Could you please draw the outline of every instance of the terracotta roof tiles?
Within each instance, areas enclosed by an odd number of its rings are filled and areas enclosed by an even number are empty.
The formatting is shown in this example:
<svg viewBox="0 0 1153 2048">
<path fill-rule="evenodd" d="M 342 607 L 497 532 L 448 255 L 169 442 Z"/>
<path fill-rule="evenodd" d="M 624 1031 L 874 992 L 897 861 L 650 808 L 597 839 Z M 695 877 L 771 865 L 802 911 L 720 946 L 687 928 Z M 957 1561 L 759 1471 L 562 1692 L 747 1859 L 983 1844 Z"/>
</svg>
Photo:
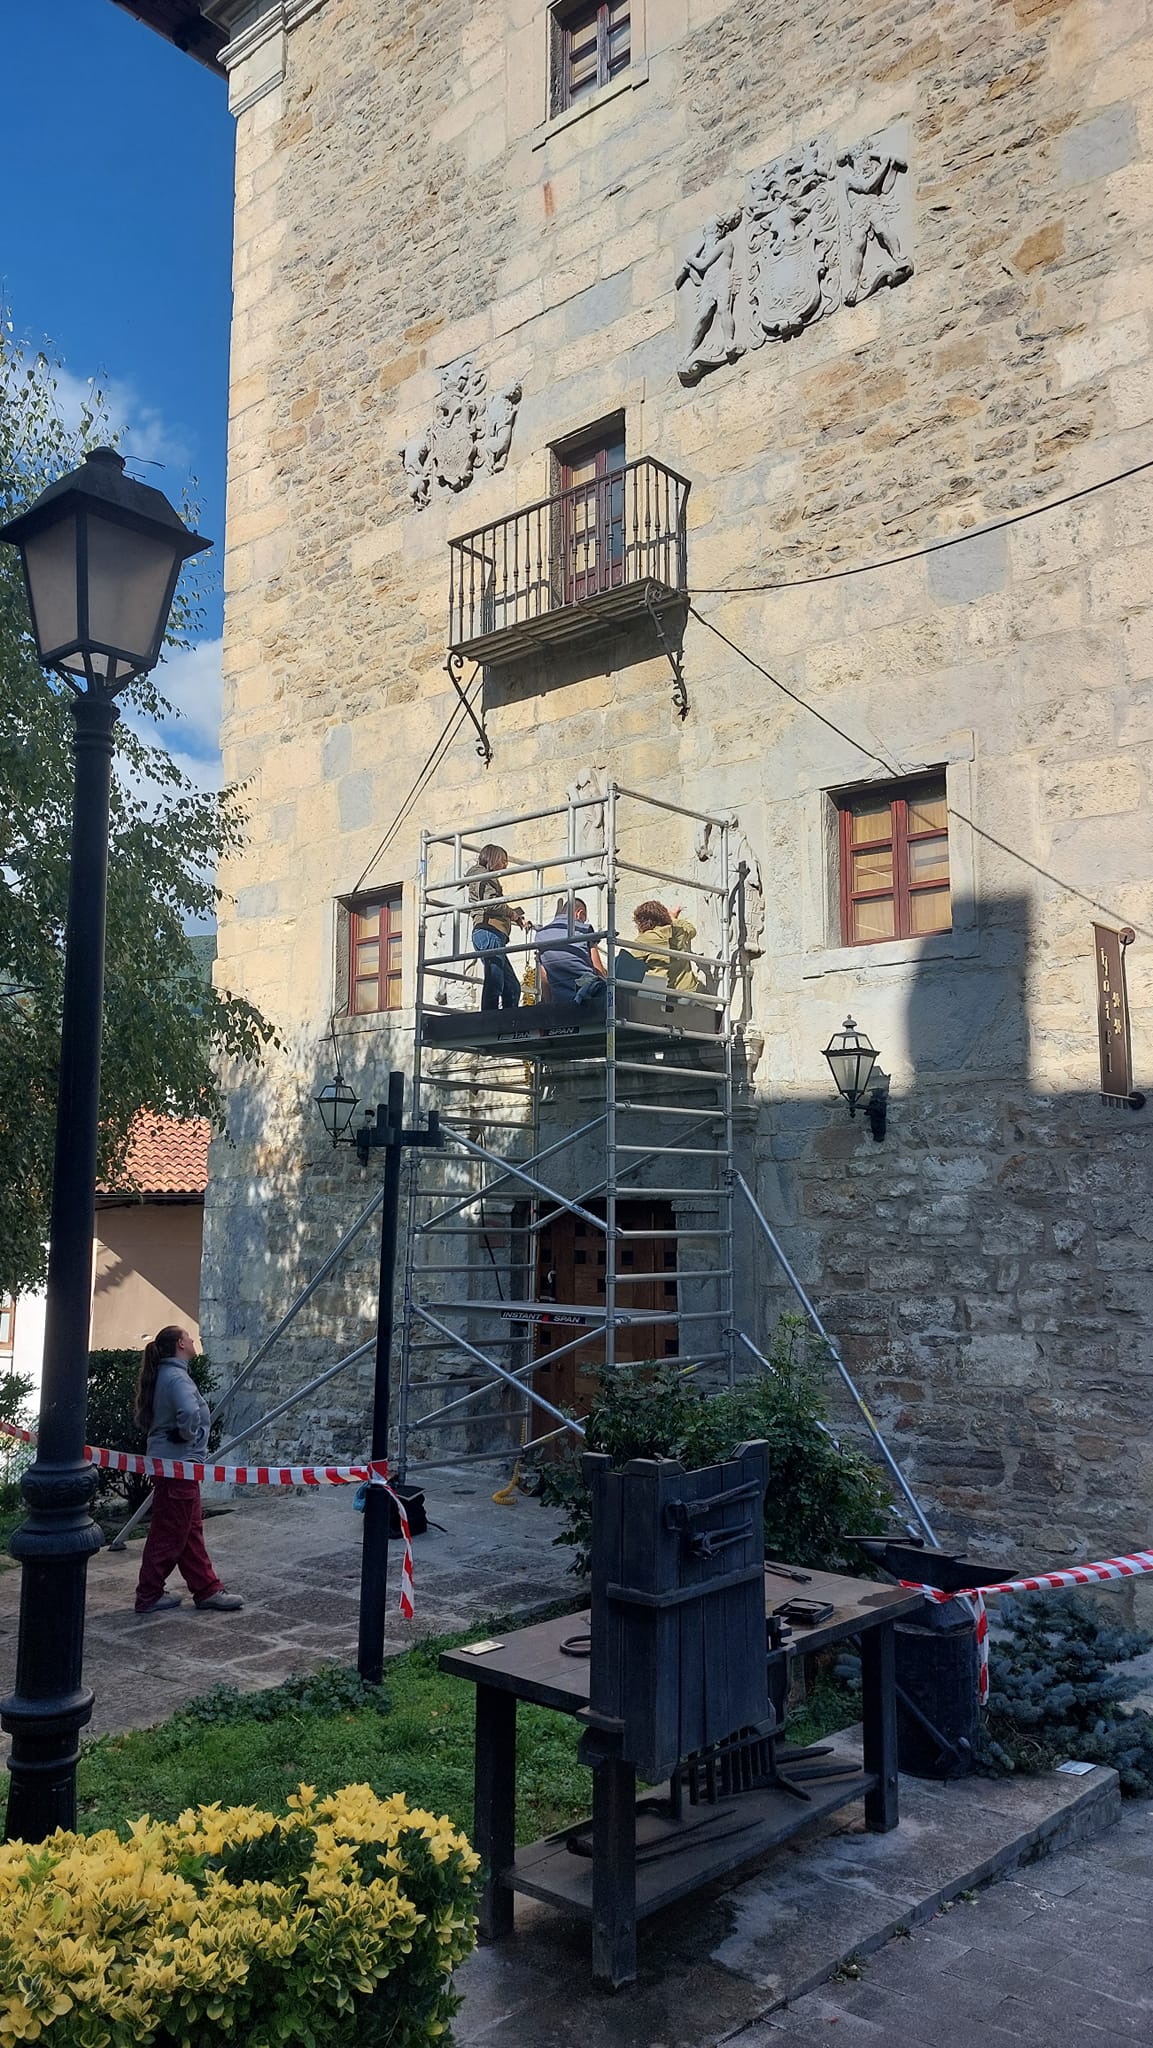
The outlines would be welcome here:
<svg viewBox="0 0 1153 2048">
<path fill-rule="evenodd" d="M 208 1119 L 180 1119 L 143 1112 L 137 1117 L 129 1143 L 123 1185 L 146 1195 L 203 1195 L 207 1186 L 207 1158 L 211 1127 Z"/>
</svg>

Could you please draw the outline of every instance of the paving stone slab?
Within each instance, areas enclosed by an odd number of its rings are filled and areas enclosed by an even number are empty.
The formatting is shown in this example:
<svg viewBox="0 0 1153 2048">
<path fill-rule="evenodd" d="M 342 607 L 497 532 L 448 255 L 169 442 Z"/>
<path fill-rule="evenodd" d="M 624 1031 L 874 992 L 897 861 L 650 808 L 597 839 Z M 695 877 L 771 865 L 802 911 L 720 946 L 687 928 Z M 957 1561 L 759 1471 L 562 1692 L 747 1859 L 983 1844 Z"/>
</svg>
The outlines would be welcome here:
<svg viewBox="0 0 1153 2048">
<path fill-rule="evenodd" d="M 238 1490 L 230 1511 L 210 1516 L 206 1542 L 223 1582 L 243 1595 L 246 1608 L 237 1614 L 195 1613 L 188 1595 L 180 1608 L 139 1618 L 132 1610 L 142 1544 L 131 1540 L 122 1552 L 100 1551 L 89 1564 L 84 1677 L 97 1693 L 92 1735 L 150 1725 L 219 1683 L 251 1691 L 332 1661 L 355 1662 L 362 1517 L 355 1512 L 352 1487 L 296 1490 Z M 416 1619 L 405 1623 L 397 1612 L 401 1550 L 390 1545 L 390 1602 L 385 1653 L 394 1654 L 427 1634 L 472 1627 L 496 1610 L 528 1620 L 543 1603 L 569 1599 L 578 1608 L 582 1589 L 570 1573 L 571 1551 L 553 1546 L 561 1515 L 524 1496 L 511 1507 L 495 1505 L 490 1495 L 508 1476 L 501 1468 L 433 1471 L 424 1478 L 430 1513 L 447 1528 L 415 1539 Z M 14 1681 L 20 1572 L 0 1571 L 0 1687 L 7 1692 Z"/>
<path fill-rule="evenodd" d="M 787 2048 L 788 2040 L 824 2039 L 841 2048 L 938 2048 L 905 2029 L 909 2013 L 893 2013 L 880 2024 L 858 2009 L 856 1984 L 835 1987 L 836 2030 L 794 2004 L 848 1962 L 882 1947 L 899 1928 L 917 1928 L 964 1891 L 1051 1848 L 1079 1843 L 1115 1822 L 1121 1804 L 1115 1772 L 1097 1770 L 1081 1779 L 1056 1774 L 1009 1783 L 969 1779 L 947 1786 L 901 1778 L 901 1827 L 887 1836 L 865 1832 L 863 1806 L 851 1806 L 727 1880 L 641 1924 L 638 1982 L 609 1998 L 591 1987 L 589 1928 L 540 1905 L 517 1899 L 514 1937 L 476 1953 L 457 1976 L 466 2001 L 453 2029 L 460 2048 L 572 2048 L 714 2048 L 723 2041 L 745 2048 Z M 930 1973 L 942 2004 L 956 2011 L 970 2000 L 956 1994 L 972 1948 L 966 1908 L 956 1907 Z M 832 1739 L 836 1752 L 860 1761 L 859 1730 Z M 901 1966 L 902 1988 L 911 1996 L 919 1991 L 918 1975 Z M 1010 2048 L 1011 2030 L 998 2026 L 988 2048 Z M 997 1984 L 987 2004 L 1003 2004 L 1010 1987 Z"/>
</svg>

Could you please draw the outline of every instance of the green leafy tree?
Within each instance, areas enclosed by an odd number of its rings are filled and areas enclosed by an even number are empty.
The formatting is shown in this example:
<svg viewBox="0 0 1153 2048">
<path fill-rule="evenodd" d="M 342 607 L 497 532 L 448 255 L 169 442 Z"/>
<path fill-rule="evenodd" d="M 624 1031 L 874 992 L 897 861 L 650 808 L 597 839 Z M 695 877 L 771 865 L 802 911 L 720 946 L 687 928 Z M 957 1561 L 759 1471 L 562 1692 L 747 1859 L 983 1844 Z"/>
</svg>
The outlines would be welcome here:
<svg viewBox="0 0 1153 2048">
<path fill-rule="evenodd" d="M 146 739 L 123 715 L 117 726 L 111 817 L 99 1171 L 104 1183 L 121 1183 L 129 1130 L 139 1110 L 224 1121 L 219 1062 L 257 1060 L 273 1029 L 252 1005 L 208 986 L 186 928 L 214 913 L 216 860 L 243 841 L 244 816 L 235 791 L 206 795 L 192 785 L 163 747 Z M 73 776 L 69 692 L 37 662 L 17 552 L 0 547 L 0 1152 L 0 1292 L 20 1293 L 43 1278 L 49 1207 L 57 1080 Z M 74 429 L 62 416 L 52 362 L 14 346 L 0 322 L 0 520 L 14 517 L 54 478 L 76 466 L 90 447 L 114 440 L 106 407 L 96 393 Z M 154 680 L 145 678 L 125 692 L 120 706 L 150 718 L 174 714 Z M 182 645 L 196 617 L 195 591 L 186 578 L 174 608 L 169 644 Z"/>
<path fill-rule="evenodd" d="M 769 1447 L 770 1483 L 764 1507 L 766 1545 L 770 1553 L 813 1568 L 862 1570 L 860 1554 L 845 1539 L 852 1535 L 877 1533 L 888 1524 L 889 1483 L 856 1447 L 835 1441 L 825 1425 L 824 1352 L 798 1317 L 781 1317 L 769 1353 L 770 1371 L 743 1376 L 730 1391 L 707 1390 L 696 1382 L 693 1370 L 653 1363 L 605 1371 L 586 1422 L 583 1449 L 609 1454 L 618 1468 L 632 1458 L 673 1457 L 692 1470 L 721 1461 L 746 1440 L 766 1439 Z M 555 1540 L 576 1548 L 575 1571 L 587 1569 L 592 1499 L 581 1472 L 580 1451 L 571 1451 L 541 1468 L 541 1498 L 566 1510 L 567 1526 Z"/>
</svg>

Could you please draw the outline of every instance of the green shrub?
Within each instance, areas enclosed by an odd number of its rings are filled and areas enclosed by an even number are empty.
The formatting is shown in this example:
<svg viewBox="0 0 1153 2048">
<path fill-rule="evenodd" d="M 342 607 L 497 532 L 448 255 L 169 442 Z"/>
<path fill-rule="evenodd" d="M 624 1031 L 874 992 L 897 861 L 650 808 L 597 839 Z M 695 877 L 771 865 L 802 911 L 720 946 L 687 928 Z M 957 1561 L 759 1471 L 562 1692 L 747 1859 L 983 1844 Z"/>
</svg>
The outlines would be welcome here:
<svg viewBox="0 0 1153 2048">
<path fill-rule="evenodd" d="M 386 1714 L 390 1711 L 388 1696 L 382 1686 L 366 1682 L 354 1669 L 329 1665 L 314 1672 L 292 1677 L 275 1687 L 244 1693 L 232 1686 L 221 1685 L 190 1700 L 168 1725 L 182 1720 L 210 1726 L 244 1722 L 265 1722 L 308 1715 L 332 1716 L 362 1711 Z"/>
<path fill-rule="evenodd" d="M 994 1634 L 990 1640 L 990 1690 L 978 1761 L 988 1774 L 1046 1771 L 1067 1758 L 1115 1767 L 1125 1794 L 1153 1795 L 1153 1717 L 1126 1707 L 1126 1702 L 1143 1682 L 1110 1668 L 1153 1648 L 1153 1637 L 1115 1622 L 1101 1606 L 1079 1594 L 1045 1594 L 997 1601 Z"/>
<path fill-rule="evenodd" d="M 147 1435 L 136 1425 L 134 1409 L 136 1384 L 141 1362 L 140 1350 L 105 1349 L 89 1352 L 87 1438 L 90 1444 L 144 1454 Z M 118 1495 L 126 1499 L 130 1509 L 135 1509 L 150 1490 L 151 1482 L 141 1475 L 103 1471 L 99 1473 L 99 1495 Z M 188 1362 L 188 1371 L 202 1394 L 208 1399 L 215 1383 L 208 1357 L 198 1354 Z"/>
<path fill-rule="evenodd" d="M 731 1454 L 742 1441 L 764 1438 L 770 1450 L 770 1482 L 765 1504 L 765 1535 L 769 1553 L 818 1568 L 861 1570 L 859 1554 L 845 1543 L 845 1535 L 877 1533 L 888 1523 L 889 1481 L 858 1450 L 836 1444 L 823 1426 L 825 1410 L 821 1381 L 822 1351 L 798 1317 L 782 1317 L 769 1354 L 772 1370 L 741 1379 L 732 1391 L 717 1392 L 700 1388 L 691 1369 L 646 1365 L 617 1368 L 600 1376 L 600 1390 L 587 1417 L 584 1449 L 609 1454 L 618 1466 L 633 1457 L 674 1456 L 690 1468 L 706 1466 Z M 578 1450 L 542 1469 L 541 1498 L 566 1510 L 567 1526 L 556 1541 L 576 1546 L 575 1571 L 587 1570 L 590 1507 Z"/>
<path fill-rule="evenodd" d="M 366 1785 L 352 1785 L 323 1800 L 303 1785 L 282 1818 L 253 1807 L 198 1806 L 163 1824 L 141 1819 L 123 1837 L 109 1830 L 86 1837 L 59 1832 L 37 1847 L 15 1842 L 0 1847 L 0 2042 L 10 2048 L 45 2038 L 56 2048 L 129 2048 L 137 2042 L 168 2048 L 276 2048 L 293 2041 L 318 2048 L 416 2048 L 440 2038 L 460 2001 L 451 1994 L 451 1973 L 474 1945 L 477 1856 L 447 1820 L 408 1806 L 402 1794 L 382 1800 Z"/>
</svg>

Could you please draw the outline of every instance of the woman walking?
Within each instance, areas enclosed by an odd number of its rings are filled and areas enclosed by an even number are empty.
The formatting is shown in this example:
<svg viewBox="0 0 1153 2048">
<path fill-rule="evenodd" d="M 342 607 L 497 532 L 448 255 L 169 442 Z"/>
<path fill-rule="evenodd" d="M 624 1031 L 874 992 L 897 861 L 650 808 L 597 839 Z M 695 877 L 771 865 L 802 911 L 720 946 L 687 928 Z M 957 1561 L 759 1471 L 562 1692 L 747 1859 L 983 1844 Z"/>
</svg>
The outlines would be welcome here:
<svg viewBox="0 0 1153 2048">
<path fill-rule="evenodd" d="M 182 1596 L 165 1592 L 166 1577 L 175 1568 L 180 1570 L 198 1609 L 230 1612 L 243 1608 L 242 1599 L 225 1591 L 212 1566 L 203 1538 L 200 1486 L 196 1480 L 158 1477 L 153 1482 L 151 1517 L 135 1597 L 137 1614 L 177 1608 Z M 186 1368 L 197 1348 L 189 1331 L 173 1324 L 162 1329 L 144 1350 L 136 1391 L 136 1420 L 147 1433 L 146 1456 L 155 1459 L 201 1461 L 207 1450 L 211 1412 Z"/>
</svg>

